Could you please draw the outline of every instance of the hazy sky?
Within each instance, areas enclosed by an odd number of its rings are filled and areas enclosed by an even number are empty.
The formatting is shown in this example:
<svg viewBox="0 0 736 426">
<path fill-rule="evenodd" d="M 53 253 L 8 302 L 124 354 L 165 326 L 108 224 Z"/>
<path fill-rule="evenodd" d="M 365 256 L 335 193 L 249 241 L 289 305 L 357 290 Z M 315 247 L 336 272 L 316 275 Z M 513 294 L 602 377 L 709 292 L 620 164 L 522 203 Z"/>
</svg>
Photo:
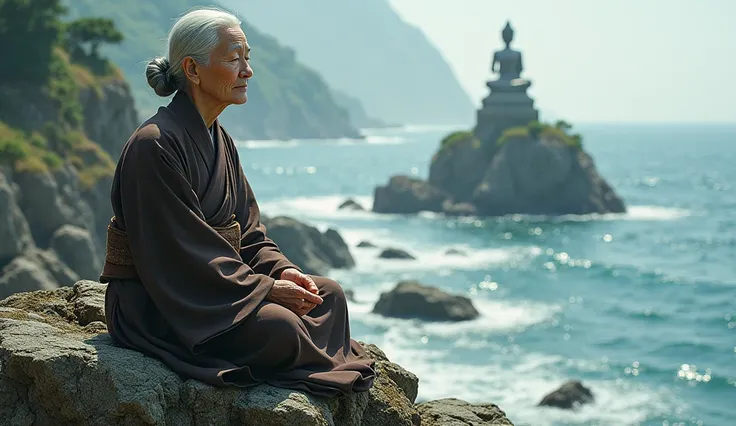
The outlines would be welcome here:
<svg viewBox="0 0 736 426">
<path fill-rule="evenodd" d="M 406 21 L 421 28 L 447 60 L 470 96 L 479 103 L 488 93 L 485 83 L 491 76 L 489 69 L 492 50 L 503 48 L 500 32 L 508 18 L 516 31 L 512 47 L 523 52 L 525 69 L 522 76 L 532 80 L 533 84 L 529 91 L 545 119 L 565 118 L 574 121 L 736 122 L 736 0 L 624 0 L 610 1 L 588 0 L 388 0 Z"/>
</svg>

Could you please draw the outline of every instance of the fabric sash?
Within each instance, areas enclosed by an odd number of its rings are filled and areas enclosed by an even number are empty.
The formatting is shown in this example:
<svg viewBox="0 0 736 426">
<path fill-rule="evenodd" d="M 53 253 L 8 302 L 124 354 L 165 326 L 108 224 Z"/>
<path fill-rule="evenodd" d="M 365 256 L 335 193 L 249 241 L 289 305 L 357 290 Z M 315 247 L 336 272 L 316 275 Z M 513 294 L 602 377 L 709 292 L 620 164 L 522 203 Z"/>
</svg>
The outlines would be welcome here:
<svg viewBox="0 0 736 426">
<path fill-rule="evenodd" d="M 102 274 L 99 281 L 105 283 L 113 279 L 117 279 L 138 278 L 138 276 L 134 261 L 129 245 L 126 232 L 119 229 L 114 225 L 115 221 L 114 215 L 107 227 L 106 254 Z M 235 219 L 235 215 L 232 215 L 230 223 L 221 227 L 213 227 L 238 253 L 240 249 L 241 230 L 240 225 Z"/>
</svg>

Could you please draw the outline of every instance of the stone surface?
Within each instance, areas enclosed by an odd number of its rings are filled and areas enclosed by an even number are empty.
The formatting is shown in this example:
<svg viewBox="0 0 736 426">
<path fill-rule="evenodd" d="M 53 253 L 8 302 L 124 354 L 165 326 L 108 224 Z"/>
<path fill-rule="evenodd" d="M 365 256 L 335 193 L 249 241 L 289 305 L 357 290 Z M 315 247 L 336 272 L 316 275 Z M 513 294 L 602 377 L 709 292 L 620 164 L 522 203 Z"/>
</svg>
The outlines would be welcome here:
<svg viewBox="0 0 736 426">
<path fill-rule="evenodd" d="M 320 275 L 326 275 L 330 269 L 348 269 L 354 267 L 355 263 L 347 245 L 336 230 L 328 229 L 325 233 L 321 233 L 316 227 L 306 224 L 289 217 L 281 216 L 272 218 L 261 218 L 267 229 L 267 234 L 279 247 L 286 256 L 306 273 Z"/>
<path fill-rule="evenodd" d="M 52 236 L 49 246 L 55 251 L 59 258 L 75 272 L 80 278 L 98 280 L 102 269 L 102 258 L 92 237 L 87 230 L 71 225 L 64 225 L 56 230 Z"/>
<path fill-rule="evenodd" d="M 421 416 L 422 422 L 422 426 L 514 426 L 499 407 L 493 404 L 473 404 L 460 400 L 452 398 L 448 398 L 439 400 L 424 402 L 416 405 Z"/>
<path fill-rule="evenodd" d="M 135 103 L 128 83 L 122 80 L 114 80 L 98 87 L 87 86 L 80 89 L 80 101 L 82 105 L 85 118 L 84 123 L 84 129 L 87 136 L 93 141 L 97 143 L 115 159 L 119 157 L 122 147 L 136 128 L 140 124 L 138 114 L 135 108 Z"/>
<path fill-rule="evenodd" d="M 52 250 L 43 250 L 31 247 L 15 258 L 0 271 L 0 298 L 6 297 L 16 292 L 21 292 L 39 290 L 48 290 L 63 286 L 70 286 L 80 278 L 60 260 Z"/>
<path fill-rule="evenodd" d="M 416 281 L 402 281 L 391 291 L 382 293 L 372 312 L 385 316 L 403 318 L 413 318 L 432 321 L 463 321 L 477 318 L 479 314 L 468 297 L 446 293 L 439 288 L 423 285 Z"/>
<path fill-rule="evenodd" d="M 586 404 L 593 403 L 595 398 L 591 390 L 583 385 L 580 381 L 572 380 L 565 383 L 557 389 L 544 396 L 538 405 L 553 407 L 564 409 L 575 409 L 582 405 Z"/>
<path fill-rule="evenodd" d="M 17 294 L 0 302 L 0 418 L 14 425 L 135 425 L 142 424 L 217 425 L 392 426 L 420 425 L 419 415 L 414 405 L 418 384 L 416 376 L 394 364 L 374 345 L 363 345 L 377 362 L 378 377 L 373 388 L 368 392 L 333 398 L 316 398 L 300 392 L 263 385 L 248 389 L 215 388 L 194 380 L 183 380 L 158 361 L 137 352 L 117 347 L 107 334 L 101 321 L 92 321 L 85 328 L 79 324 L 95 316 L 100 317 L 99 302 L 104 296 L 105 285 L 81 281 L 70 288 Z M 84 320 L 80 312 L 98 312 Z M 89 310 L 79 310 L 80 304 L 88 306 Z"/>
<path fill-rule="evenodd" d="M 413 260 L 416 258 L 404 250 L 393 248 L 386 248 L 379 253 L 378 257 L 384 259 L 396 259 Z"/>
<path fill-rule="evenodd" d="M 361 211 L 365 210 L 363 206 L 352 199 L 347 199 L 337 208 L 340 210 L 344 209 L 349 210 L 354 210 Z"/>
<path fill-rule="evenodd" d="M 473 195 L 473 202 L 480 215 L 497 216 L 516 213 L 527 214 L 552 215 L 624 212 L 625 207 L 622 201 L 603 178 L 599 175 L 590 156 L 583 151 L 554 138 L 541 138 L 537 140 L 527 137 L 512 139 L 505 143 L 494 158 L 483 180 Z"/>
<path fill-rule="evenodd" d="M 407 214 L 416 213 L 421 211 L 438 212 L 442 212 L 444 201 L 448 198 L 448 194 L 432 186 L 426 182 L 420 179 L 407 176 L 393 176 L 387 185 L 376 187 L 374 191 L 374 201 L 372 211 L 379 213 L 386 213 Z"/>
<path fill-rule="evenodd" d="M 34 243 L 31 235 L 29 226 L 18 204 L 15 189 L 12 181 L 6 177 L 4 171 L 0 171 L 0 269 Z"/>
</svg>

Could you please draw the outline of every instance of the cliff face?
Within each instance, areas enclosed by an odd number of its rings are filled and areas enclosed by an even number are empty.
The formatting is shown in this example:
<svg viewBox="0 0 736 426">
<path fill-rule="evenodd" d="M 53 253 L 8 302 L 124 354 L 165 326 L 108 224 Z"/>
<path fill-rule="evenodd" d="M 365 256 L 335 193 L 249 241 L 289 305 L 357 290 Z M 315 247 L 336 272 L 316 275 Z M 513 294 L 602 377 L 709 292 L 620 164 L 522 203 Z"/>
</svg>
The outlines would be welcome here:
<svg viewBox="0 0 736 426">
<path fill-rule="evenodd" d="M 14 112 L 3 117 L 8 123 L 1 126 L 0 142 L 6 147 L 0 158 L 0 253 L 0 298 L 21 291 L 53 288 L 71 285 L 81 278 L 98 279 L 104 254 L 106 226 L 112 214 L 109 199 L 109 193 L 115 160 L 121 147 L 138 124 L 137 112 L 127 83 L 118 76 L 93 77 L 80 68 L 70 66 L 75 99 L 68 99 L 82 114 L 83 130 L 77 130 L 67 121 L 60 119 L 64 105 L 52 96 L 47 88 L 15 87 L 0 84 L 0 110 Z M 25 148 L 27 152 L 14 161 L 7 147 Z M 65 151 L 66 158 L 55 157 L 61 145 Z"/>
</svg>

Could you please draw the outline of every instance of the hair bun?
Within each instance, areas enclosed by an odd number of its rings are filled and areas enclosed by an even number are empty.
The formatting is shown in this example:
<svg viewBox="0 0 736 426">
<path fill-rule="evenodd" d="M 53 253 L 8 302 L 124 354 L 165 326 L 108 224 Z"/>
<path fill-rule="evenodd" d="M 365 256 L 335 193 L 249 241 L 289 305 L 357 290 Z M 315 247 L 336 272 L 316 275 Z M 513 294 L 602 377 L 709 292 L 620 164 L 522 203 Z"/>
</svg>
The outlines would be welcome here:
<svg viewBox="0 0 736 426">
<path fill-rule="evenodd" d="M 157 57 L 149 62 L 146 68 L 146 75 L 149 86 L 152 87 L 156 94 L 163 97 L 167 97 L 176 91 L 177 89 L 175 82 L 170 73 L 171 64 L 167 58 L 163 57 Z"/>
</svg>

